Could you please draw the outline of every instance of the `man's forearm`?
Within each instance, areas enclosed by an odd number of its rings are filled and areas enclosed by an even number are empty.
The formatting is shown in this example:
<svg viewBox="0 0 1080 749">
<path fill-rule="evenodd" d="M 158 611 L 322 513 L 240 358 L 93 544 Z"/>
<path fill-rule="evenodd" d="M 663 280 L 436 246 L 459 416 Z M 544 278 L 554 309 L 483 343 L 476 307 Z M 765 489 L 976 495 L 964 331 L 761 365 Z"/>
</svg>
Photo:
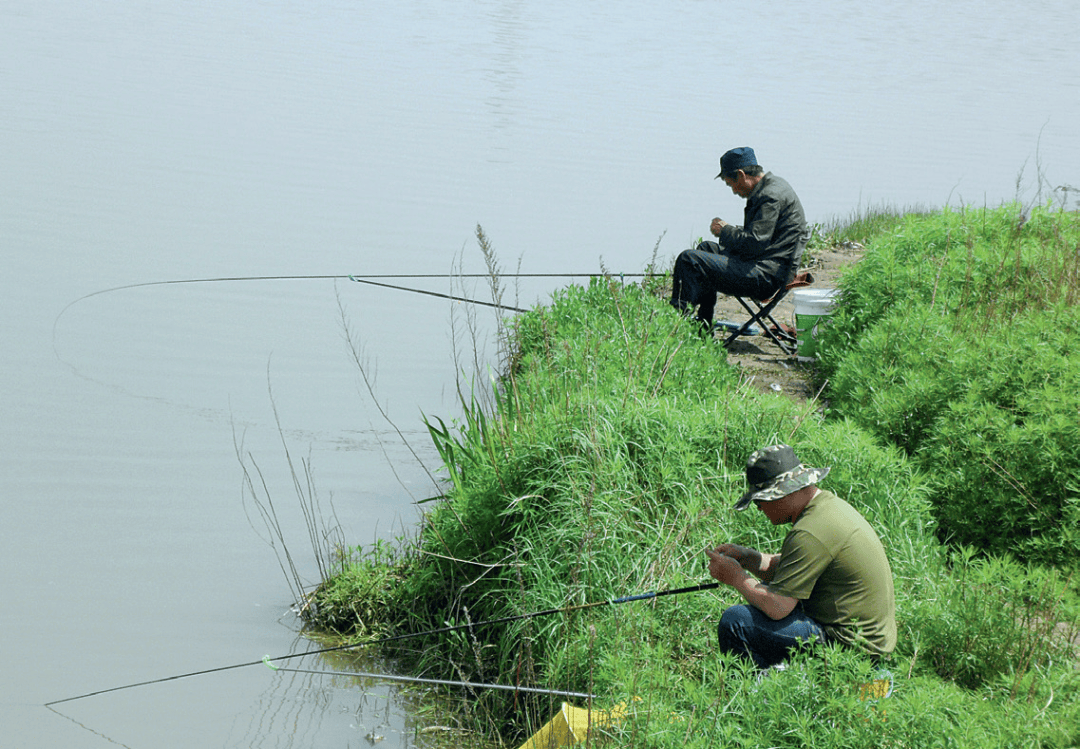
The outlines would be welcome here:
<svg viewBox="0 0 1080 749">
<path fill-rule="evenodd" d="M 798 602 L 797 599 L 779 595 L 775 593 L 764 583 L 749 576 L 735 582 L 734 586 L 749 604 L 762 611 L 765 615 L 774 620 L 782 619 L 793 611 Z"/>
<path fill-rule="evenodd" d="M 779 554 L 764 554 L 755 549 L 735 544 L 724 544 L 716 548 L 717 552 L 733 558 L 747 571 L 766 582 L 770 582 L 775 572 L 779 558 Z"/>
<path fill-rule="evenodd" d="M 765 583 L 755 579 L 749 569 L 741 564 L 739 559 L 754 560 L 759 568 L 766 559 L 771 567 L 776 566 L 772 559 L 775 555 L 764 556 L 755 550 L 735 545 L 723 545 L 715 549 L 706 549 L 706 554 L 709 558 L 709 573 L 716 580 L 737 590 L 749 604 L 759 609 L 767 616 L 775 620 L 784 618 L 795 608 L 798 599 L 777 595 Z"/>
</svg>

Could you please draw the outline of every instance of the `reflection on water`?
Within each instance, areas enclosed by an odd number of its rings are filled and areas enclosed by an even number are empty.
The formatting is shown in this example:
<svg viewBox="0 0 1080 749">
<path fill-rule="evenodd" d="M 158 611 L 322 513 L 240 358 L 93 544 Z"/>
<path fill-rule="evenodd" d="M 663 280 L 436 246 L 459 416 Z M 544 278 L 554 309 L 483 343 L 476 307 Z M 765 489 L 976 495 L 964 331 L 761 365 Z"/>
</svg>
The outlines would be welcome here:
<svg viewBox="0 0 1080 749">
<path fill-rule="evenodd" d="M 159 681 L 122 687 L 115 697 L 115 706 L 130 719 L 118 728 L 99 712 L 90 722 L 81 717 L 86 708 L 75 701 L 48 706 L 48 710 L 78 728 L 80 732 L 129 749 L 146 745 L 159 746 L 179 738 L 193 746 L 255 747 L 275 749 L 298 749 L 316 746 L 362 746 L 364 742 L 390 747 L 432 746 L 420 738 L 432 734 L 442 739 L 459 731 L 446 725 L 435 727 L 436 717 L 450 712 L 448 698 L 429 689 L 401 689 L 389 681 L 351 676 L 348 671 L 359 670 L 372 674 L 393 672 L 393 665 L 361 652 L 321 654 L 290 661 L 291 666 L 268 664 L 269 668 L 253 665 L 245 682 L 262 684 L 256 691 L 221 692 L 214 673 L 165 677 Z M 227 731 L 204 734 L 203 720 L 214 720 L 220 714 L 229 716 Z M 182 700 L 173 714 L 157 709 L 132 715 L 139 705 L 168 704 L 178 697 Z M 169 725 L 183 726 L 183 736 L 167 736 Z M 218 704 L 190 697 L 196 693 L 218 699 Z M 136 717 L 141 730 L 132 730 L 130 717 Z M 189 682 L 182 688 L 173 683 L 179 677 Z M 201 712 L 192 713 L 189 708 L 201 705 Z M 221 711 L 222 699 L 228 700 L 226 711 Z M 311 644 L 299 640 L 298 646 Z"/>
<path fill-rule="evenodd" d="M 279 749 L 296 749 L 318 745 L 328 745 L 336 739 L 344 739 L 359 743 L 358 739 L 376 735 L 394 737 L 390 745 L 410 746 L 405 716 L 394 709 L 388 695 L 360 688 L 342 678 L 290 672 L 277 672 L 268 676 L 268 685 L 251 706 L 238 716 L 226 742 L 227 746 L 269 747 Z"/>
</svg>

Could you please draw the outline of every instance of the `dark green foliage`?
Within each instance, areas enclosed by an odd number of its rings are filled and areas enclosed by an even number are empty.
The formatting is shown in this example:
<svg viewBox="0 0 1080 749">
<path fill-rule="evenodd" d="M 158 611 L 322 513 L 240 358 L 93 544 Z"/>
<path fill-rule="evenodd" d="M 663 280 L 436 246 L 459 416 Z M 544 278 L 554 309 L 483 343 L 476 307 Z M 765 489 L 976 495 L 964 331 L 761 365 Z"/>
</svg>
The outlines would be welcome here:
<svg viewBox="0 0 1080 749">
<path fill-rule="evenodd" d="M 431 418 L 428 427 L 446 465 L 447 494 L 429 511 L 418 537 L 384 565 L 396 572 L 379 609 L 394 632 L 421 632 L 451 624 L 474 624 L 463 632 L 399 641 L 393 652 L 400 667 L 415 675 L 592 692 L 599 710 L 627 702 L 629 717 L 605 730 L 619 746 L 666 747 L 706 746 L 929 747 L 1070 746 L 1078 716 L 1076 673 L 1057 664 L 1071 656 L 1067 645 L 1043 625 L 1065 615 L 1048 604 L 1061 585 L 1015 565 L 948 561 L 936 539 L 930 499 L 938 493 L 899 446 L 886 446 L 852 418 L 823 421 L 813 409 L 741 386 L 716 342 L 703 340 L 662 301 L 636 287 L 599 280 L 559 293 L 550 306 L 518 319 L 510 368 L 489 411 L 470 401 L 454 424 Z M 791 442 L 805 463 L 832 468 L 822 485 L 848 499 L 880 531 L 896 580 L 901 642 L 889 666 L 898 682 L 895 696 L 878 703 L 860 700 L 858 686 L 876 675 L 875 668 L 853 651 L 829 650 L 793 661 L 790 671 L 763 679 L 745 663 L 715 653 L 716 624 L 724 608 L 741 599 L 730 589 L 590 608 L 481 627 L 477 622 L 706 582 L 705 548 L 730 539 L 773 553 L 788 529 L 772 526 L 755 510 L 735 514 L 730 506 L 745 487 L 744 464 L 751 451 L 774 442 Z M 559 700 L 478 689 L 464 703 L 470 716 L 515 746 L 559 709 Z M 910 411 L 934 398 L 912 390 Z M 937 423 L 930 419 L 916 437 L 924 443 Z M 997 569 L 1010 578 L 999 585 L 991 577 Z M 903 425 L 892 409 L 881 416 Z"/>
<path fill-rule="evenodd" d="M 842 302 L 822 342 L 821 364 L 829 379 L 834 410 L 912 455 L 936 483 L 934 501 L 943 537 L 996 552 L 1011 551 L 1027 558 L 1053 563 L 1080 560 L 1080 306 L 1080 221 L 1075 214 L 1038 210 L 1023 224 L 1013 206 L 994 210 L 964 211 L 912 217 L 878 241 L 842 282 Z"/>
<path fill-rule="evenodd" d="M 395 552 L 386 542 L 378 542 L 368 550 L 356 549 L 351 552 L 339 552 L 347 556 L 334 565 L 342 571 L 326 581 L 302 601 L 301 614 L 308 625 L 325 632 L 354 639 L 375 639 L 386 634 L 387 623 L 385 612 L 388 606 L 396 606 L 400 599 L 401 565 L 395 561 Z"/>
<path fill-rule="evenodd" d="M 952 554 L 947 567 L 931 566 L 932 574 L 914 584 L 920 595 L 913 596 L 906 621 L 910 634 L 907 647 L 917 651 L 937 674 L 968 688 L 1028 698 L 1044 691 L 1037 681 L 1056 662 L 1066 661 L 1075 654 L 1072 641 L 1077 635 L 1076 625 L 1062 624 L 1069 619 L 1061 604 L 1067 583 L 1055 570 L 1028 569 L 1007 558 L 981 558 L 968 548 Z"/>
</svg>

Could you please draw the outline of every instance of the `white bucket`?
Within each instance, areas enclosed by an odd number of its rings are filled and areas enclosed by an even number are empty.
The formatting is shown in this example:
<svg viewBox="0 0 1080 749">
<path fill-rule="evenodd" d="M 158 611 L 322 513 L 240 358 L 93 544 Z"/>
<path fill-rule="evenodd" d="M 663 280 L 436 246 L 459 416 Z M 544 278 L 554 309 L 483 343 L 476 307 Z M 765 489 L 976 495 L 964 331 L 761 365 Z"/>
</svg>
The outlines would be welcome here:
<svg viewBox="0 0 1080 749">
<path fill-rule="evenodd" d="M 828 317 L 835 307 L 838 291 L 834 289 L 797 289 L 793 291 L 797 337 L 797 360 L 805 362 L 814 361 L 816 357 L 817 341 L 822 328 L 828 321 Z"/>
</svg>

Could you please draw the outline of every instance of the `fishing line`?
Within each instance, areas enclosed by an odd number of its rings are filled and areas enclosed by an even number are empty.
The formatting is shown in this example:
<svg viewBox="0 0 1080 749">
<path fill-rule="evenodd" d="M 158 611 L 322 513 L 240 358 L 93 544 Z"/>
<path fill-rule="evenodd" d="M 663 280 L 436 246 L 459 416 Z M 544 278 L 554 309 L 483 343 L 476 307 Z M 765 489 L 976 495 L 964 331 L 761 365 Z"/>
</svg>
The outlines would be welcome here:
<svg viewBox="0 0 1080 749">
<path fill-rule="evenodd" d="M 271 662 L 354 649 L 425 636 L 429 636 L 511 622 L 560 613 L 564 614 L 605 605 L 614 605 L 718 588 L 720 583 L 712 582 L 682 588 L 651 592 L 559 608 L 554 608 L 471 623 L 447 626 L 415 633 L 406 633 L 361 643 L 349 644 L 278 656 L 274 658 L 267 656 L 259 660 L 212 668 L 100 690 L 45 703 L 46 707 L 108 693 L 198 676 L 260 665 L 272 666 Z"/>
<path fill-rule="evenodd" d="M 57 328 L 60 319 L 70 307 L 93 297 L 119 291 L 157 286 L 233 282 L 270 281 L 327 280 L 347 279 L 352 281 L 396 290 L 433 296 L 471 304 L 518 312 L 527 312 L 522 309 L 479 300 L 438 293 L 415 288 L 376 282 L 369 279 L 475 279 L 492 277 L 490 273 L 451 274 L 369 274 L 323 275 L 255 276 L 212 277 L 144 282 L 107 288 L 87 294 L 70 302 L 58 314 L 53 325 L 53 351 L 60 358 L 56 345 Z M 499 273 L 497 278 L 588 278 L 612 276 L 615 274 L 591 273 L 523 273 L 505 274 Z M 640 278 L 652 275 L 647 273 L 619 274 L 619 278 Z"/>
</svg>

